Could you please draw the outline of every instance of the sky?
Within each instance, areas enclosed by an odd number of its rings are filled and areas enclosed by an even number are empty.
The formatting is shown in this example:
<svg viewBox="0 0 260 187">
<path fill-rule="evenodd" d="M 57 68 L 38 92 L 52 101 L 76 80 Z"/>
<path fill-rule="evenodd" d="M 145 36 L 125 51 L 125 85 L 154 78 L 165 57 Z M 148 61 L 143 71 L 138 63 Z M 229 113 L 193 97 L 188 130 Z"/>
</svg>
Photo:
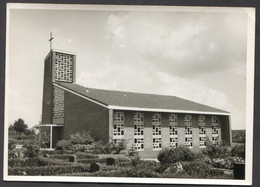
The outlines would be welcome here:
<svg viewBox="0 0 260 187">
<path fill-rule="evenodd" d="M 247 30 L 247 15 L 244 11 L 236 12 L 210 12 L 196 11 L 190 12 L 172 11 L 104 10 L 56 10 L 10 9 L 8 47 L 8 83 L 6 84 L 8 104 L 8 124 L 12 124 L 17 118 L 22 118 L 29 127 L 38 124 L 41 119 L 43 83 L 44 59 L 50 50 L 49 37 L 51 31 L 54 37 L 53 44 L 53 49 L 68 51 L 76 54 L 76 83 L 87 87 L 168 95 L 172 95 L 204 104 L 231 112 L 231 129 L 245 129 L 246 87 Z"/>
</svg>

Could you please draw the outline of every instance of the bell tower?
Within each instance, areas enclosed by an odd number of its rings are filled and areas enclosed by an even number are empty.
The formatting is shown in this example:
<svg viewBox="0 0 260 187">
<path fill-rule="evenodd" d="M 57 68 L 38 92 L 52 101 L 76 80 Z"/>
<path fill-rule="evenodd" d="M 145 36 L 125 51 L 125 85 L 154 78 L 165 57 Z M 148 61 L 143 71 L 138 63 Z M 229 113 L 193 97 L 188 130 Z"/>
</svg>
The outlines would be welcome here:
<svg viewBox="0 0 260 187">
<path fill-rule="evenodd" d="M 43 93 L 42 114 L 42 123 L 45 124 L 50 124 L 54 123 L 53 119 L 56 115 L 55 111 L 57 107 L 54 106 L 54 102 L 56 102 L 56 100 L 54 101 L 55 94 L 54 96 L 55 89 L 53 83 L 57 83 L 61 82 L 66 83 L 75 83 L 75 79 L 76 59 L 76 55 L 72 54 L 72 53 L 51 49 L 50 51 L 44 60 L 44 74 Z"/>
</svg>

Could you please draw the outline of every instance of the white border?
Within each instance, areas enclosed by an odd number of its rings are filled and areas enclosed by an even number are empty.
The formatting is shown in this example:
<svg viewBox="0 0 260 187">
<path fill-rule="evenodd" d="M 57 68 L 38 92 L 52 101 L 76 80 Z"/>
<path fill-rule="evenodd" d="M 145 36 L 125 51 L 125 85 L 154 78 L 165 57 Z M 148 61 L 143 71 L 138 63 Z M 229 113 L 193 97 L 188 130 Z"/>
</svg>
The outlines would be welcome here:
<svg viewBox="0 0 260 187">
<path fill-rule="evenodd" d="M 10 27 L 9 23 L 10 17 L 10 9 L 35 9 L 70 10 L 117 10 L 124 11 L 122 10 L 133 11 L 169 11 L 202 12 L 247 12 L 249 16 L 248 28 L 247 53 L 247 78 L 246 121 L 246 176 L 245 180 L 233 180 L 211 179 L 178 179 L 156 178 L 126 178 L 104 177 L 80 177 L 46 176 L 8 176 L 7 172 L 8 170 L 7 166 L 8 160 L 8 121 L 7 123 L 8 115 L 5 111 L 5 117 L 4 156 L 4 180 L 9 181 L 39 181 L 48 182 L 52 181 L 69 182 L 101 182 L 124 183 L 143 183 L 166 184 L 207 184 L 230 185 L 252 185 L 252 169 L 253 147 L 253 111 L 254 79 L 254 52 L 255 30 L 255 8 L 238 8 L 216 7 L 187 7 L 181 6 L 177 7 L 171 6 L 141 6 L 111 5 L 76 5 L 38 4 L 29 4 L 7 3 L 7 17 L 6 40 L 7 38 L 6 47 L 6 82 L 8 84 L 9 70 L 9 64 L 8 66 L 9 58 L 9 31 Z M 8 111 L 8 93 L 9 87 L 6 83 L 5 96 L 5 110 Z"/>
</svg>

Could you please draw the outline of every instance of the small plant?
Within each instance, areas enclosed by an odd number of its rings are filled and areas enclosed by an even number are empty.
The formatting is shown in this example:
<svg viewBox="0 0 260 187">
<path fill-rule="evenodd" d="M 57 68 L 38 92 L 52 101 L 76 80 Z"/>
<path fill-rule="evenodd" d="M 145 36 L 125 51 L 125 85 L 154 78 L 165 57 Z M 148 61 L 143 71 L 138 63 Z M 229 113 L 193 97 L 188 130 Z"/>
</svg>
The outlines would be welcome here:
<svg viewBox="0 0 260 187">
<path fill-rule="evenodd" d="M 231 155 L 235 157 L 239 157 L 244 159 L 245 161 L 245 145 L 244 144 L 242 145 L 235 145 L 231 150 Z"/>
<path fill-rule="evenodd" d="M 16 146 L 15 143 L 16 142 L 12 139 L 11 138 L 8 142 L 8 150 L 14 150 Z"/>
<path fill-rule="evenodd" d="M 37 145 L 29 145 L 27 146 L 26 147 L 26 151 L 25 149 L 24 155 L 25 157 L 34 158 L 39 156 L 40 152 L 40 147 Z"/>
<path fill-rule="evenodd" d="M 132 166 L 136 167 L 137 165 L 141 163 L 141 159 L 139 155 L 136 155 L 132 157 L 129 157 L 131 161 L 132 162 L 130 162 Z"/>
<path fill-rule="evenodd" d="M 162 163 L 165 164 L 175 163 L 181 161 L 192 161 L 194 159 L 194 155 L 192 151 L 188 148 L 185 146 L 182 145 L 178 147 L 173 149 L 165 149 L 159 152 L 157 159 Z"/>
<path fill-rule="evenodd" d="M 206 148 L 202 150 L 202 153 L 210 158 L 213 163 L 213 161 L 214 158 L 225 158 L 230 156 L 230 152 L 227 146 L 226 146 L 222 143 L 220 142 L 218 145 L 214 144 L 213 143 L 213 142 L 208 139 L 206 141 Z"/>
<path fill-rule="evenodd" d="M 94 142 L 94 138 L 90 136 L 90 133 L 85 131 L 84 131 L 81 133 L 77 132 L 73 134 L 70 135 L 70 137 L 71 143 L 75 145 L 76 144 L 83 144 L 88 145 L 93 143 Z"/>
<path fill-rule="evenodd" d="M 133 144 L 132 144 L 128 151 L 128 156 L 133 156 L 138 155 L 138 153 L 135 148 Z"/>
</svg>

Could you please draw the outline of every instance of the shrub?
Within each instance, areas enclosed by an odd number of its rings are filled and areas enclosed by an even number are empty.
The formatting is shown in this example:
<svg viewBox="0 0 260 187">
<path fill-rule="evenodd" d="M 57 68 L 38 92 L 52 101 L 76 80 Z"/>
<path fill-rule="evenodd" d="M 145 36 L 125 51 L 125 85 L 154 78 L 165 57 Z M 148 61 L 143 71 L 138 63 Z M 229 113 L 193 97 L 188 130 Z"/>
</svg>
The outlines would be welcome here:
<svg viewBox="0 0 260 187">
<path fill-rule="evenodd" d="M 60 140 L 56 145 L 55 149 L 58 150 L 67 150 L 71 148 L 71 141 L 69 140 Z"/>
<path fill-rule="evenodd" d="M 230 156 L 230 152 L 227 146 L 226 146 L 220 142 L 218 145 L 214 144 L 210 141 L 207 138 L 206 144 L 206 148 L 202 150 L 202 153 L 207 156 L 213 161 L 214 158 L 225 158 Z"/>
<path fill-rule="evenodd" d="M 235 145 L 231 150 L 231 155 L 235 157 L 239 157 L 245 159 L 245 145 L 244 144 L 242 145 Z"/>
<path fill-rule="evenodd" d="M 194 159 L 194 155 L 192 151 L 191 153 L 191 150 L 185 146 L 179 146 L 179 147 L 172 149 L 165 149 L 159 152 L 157 159 L 162 163 L 165 164 L 175 163 L 181 161 L 190 161 Z"/>
<path fill-rule="evenodd" d="M 71 148 L 73 151 L 78 152 L 78 151 L 83 152 L 91 150 L 90 149 L 90 145 L 80 144 L 75 144 L 77 145 L 73 145 Z"/>
<path fill-rule="evenodd" d="M 14 159 L 9 159 L 8 162 L 8 167 L 20 167 L 37 166 L 46 166 L 63 165 L 68 165 L 72 163 L 66 162 L 65 162 L 61 160 L 51 158 L 26 158 L 28 159 L 22 158 L 16 158 Z"/>
<path fill-rule="evenodd" d="M 25 152 L 24 151 L 24 156 L 27 157 L 31 158 L 38 157 L 40 152 L 40 147 L 37 145 L 29 145 L 28 147 L 27 145 Z"/>
<path fill-rule="evenodd" d="M 134 145 L 135 144 L 132 144 L 128 151 L 128 156 L 134 156 L 138 155 L 138 153 L 135 148 Z"/>
<path fill-rule="evenodd" d="M 91 137 L 89 132 L 84 131 L 81 133 L 77 132 L 73 134 L 70 135 L 70 139 L 72 144 L 83 144 L 88 145 L 93 143 L 94 141 L 95 140 Z"/>
<path fill-rule="evenodd" d="M 129 177 L 147 177 L 154 178 L 159 177 L 159 174 L 154 171 L 151 167 L 142 167 L 144 166 L 136 168 L 131 168 L 125 171 L 126 176 Z"/>
<path fill-rule="evenodd" d="M 130 162 L 131 165 L 135 167 L 136 166 L 141 163 L 141 161 L 140 156 L 136 155 L 137 156 L 129 157 L 131 161 Z"/>
<path fill-rule="evenodd" d="M 122 140 L 116 144 L 116 143 L 111 144 L 113 145 L 113 149 L 115 152 L 115 154 L 119 154 L 120 152 L 121 151 L 126 149 L 127 144 L 126 140 L 122 139 L 124 140 Z"/>
<path fill-rule="evenodd" d="M 37 176 L 35 175 L 49 176 L 58 175 L 66 173 L 83 172 L 89 171 L 89 165 L 78 164 L 74 164 L 74 165 L 57 166 L 53 166 L 33 167 L 18 167 L 8 168 L 8 175 L 23 175 L 23 173 L 26 173 L 26 175 Z"/>
<path fill-rule="evenodd" d="M 209 178 L 216 177 L 216 175 L 220 176 L 224 174 L 224 172 L 219 170 L 219 172 L 213 171 L 215 172 L 213 172 L 211 167 L 208 164 L 200 162 L 186 162 L 188 163 L 183 163 L 183 168 L 185 172 L 193 178 Z"/>
<path fill-rule="evenodd" d="M 14 150 L 16 146 L 15 143 L 15 141 L 11 139 L 8 141 L 8 150 Z"/>
</svg>

